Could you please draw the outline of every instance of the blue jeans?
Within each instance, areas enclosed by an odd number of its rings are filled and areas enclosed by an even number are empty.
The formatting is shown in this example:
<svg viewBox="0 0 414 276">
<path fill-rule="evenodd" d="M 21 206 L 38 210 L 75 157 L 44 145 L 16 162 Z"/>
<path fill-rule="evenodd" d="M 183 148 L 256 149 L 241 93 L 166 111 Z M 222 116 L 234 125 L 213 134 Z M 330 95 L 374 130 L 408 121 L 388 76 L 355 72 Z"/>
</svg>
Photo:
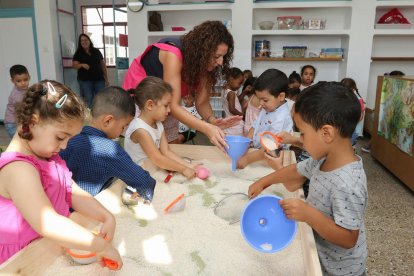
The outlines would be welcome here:
<svg viewBox="0 0 414 276">
<path fill-rule="evenodd" d="M 5 123 L 5 128 L 7 132 L 11 138 L 13 137 L 17 130 L 17 124 L 15 123 Z"/>
<path fill-rule="evenodd" d="M 86 105 L 90 108 L 92 107 L 92 104 L 94 96 L 105 87 L 105 83 L 104 80 L 94 81 L 84 81 L 78 80 L 78 81 L 80 88 L 80 95 L 83 99 Z"/>
</svg>

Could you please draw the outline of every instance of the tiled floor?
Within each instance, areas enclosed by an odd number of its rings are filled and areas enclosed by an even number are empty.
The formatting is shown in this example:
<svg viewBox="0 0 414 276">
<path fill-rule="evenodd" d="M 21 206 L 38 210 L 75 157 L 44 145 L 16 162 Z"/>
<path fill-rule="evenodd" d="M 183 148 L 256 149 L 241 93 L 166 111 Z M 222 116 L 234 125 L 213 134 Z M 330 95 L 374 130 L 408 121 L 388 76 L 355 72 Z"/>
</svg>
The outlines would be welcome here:
<svg viewBox="0 0 414 276">
<path fill-rule="evenodd" d="M 357 144 L 357 153 L 361 155 L 363 159 L 368 181 L 369 201 L 368 209 L 365 218 L 369 251 L 369 256 L 367 266 L 369 275 L 413 275 L 414 267 L 414 193 L 405 186 L 369 155 L 360 151 L 360 146 L 366 143 L 368 140 L 360 140 Z M 3 126 L 0 126 L 0 145 L 7 145 L 10 140 Z M 209 144 L 207 137 L 198 133 L 193 142 L 198 145 L 204 145 Z"/>
</svg>

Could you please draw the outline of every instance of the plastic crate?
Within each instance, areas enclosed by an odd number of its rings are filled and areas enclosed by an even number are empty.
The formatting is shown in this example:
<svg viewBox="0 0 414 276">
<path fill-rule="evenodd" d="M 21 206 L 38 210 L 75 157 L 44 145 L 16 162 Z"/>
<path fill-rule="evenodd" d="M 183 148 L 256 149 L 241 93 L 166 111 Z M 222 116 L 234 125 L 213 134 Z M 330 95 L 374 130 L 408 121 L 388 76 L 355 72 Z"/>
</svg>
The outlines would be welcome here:
<svg viewBox="0 0 414 276">
<path fill-rule="evenodd" d="M 307 48 L 307 46 L 284 46 L 283 49 L 283 54 L 284 58 L 304 58 Z"/>
</svg>

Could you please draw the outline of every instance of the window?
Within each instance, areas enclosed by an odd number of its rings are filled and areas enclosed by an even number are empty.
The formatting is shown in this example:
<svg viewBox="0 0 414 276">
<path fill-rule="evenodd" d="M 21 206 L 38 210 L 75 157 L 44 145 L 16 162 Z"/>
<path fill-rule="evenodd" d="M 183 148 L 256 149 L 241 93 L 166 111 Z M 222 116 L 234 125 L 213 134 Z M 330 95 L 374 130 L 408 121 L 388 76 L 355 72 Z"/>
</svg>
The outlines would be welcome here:
<svg viewBox="0 0 414 276">
<path fill-rule="evenodd" d="M 115 8 L 115 18 L 114 15 L 114 10 L 112 6 L 100 5 L 96 5 L 92 6 L 81 6 L 82 18 L 82 31 L 90 37 L 95 47 L 100 50 L 105 60 L 108 67 L 114 67 L 116 62 L 115 47 L 117 47 L 117 57 L 128 57 L 128 48 L 119 46 L 119 34 L 127 34 L 127 11 L 125 5 L 117 5 Z"/>
</svg>

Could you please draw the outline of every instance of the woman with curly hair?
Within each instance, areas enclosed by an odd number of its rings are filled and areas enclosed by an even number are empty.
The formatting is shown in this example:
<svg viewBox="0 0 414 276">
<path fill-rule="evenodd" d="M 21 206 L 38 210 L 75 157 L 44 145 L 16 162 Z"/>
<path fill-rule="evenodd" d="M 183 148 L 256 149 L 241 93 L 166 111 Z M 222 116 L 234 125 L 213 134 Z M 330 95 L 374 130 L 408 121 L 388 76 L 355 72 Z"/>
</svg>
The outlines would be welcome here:
<svg viewBox="0 0 414 276">
<path fill-rule="evenodd" d="M 180 38 L 164 38 L 157 43 L 148 46 L 144 53 L 133 61 L 125 77 L 123 84 L 124 89 L 133 89 L 147 76 L 155 76 L 161 78 L 170 84 L 173 89 L 172 101 L 170 105 L 172 114 L 163 122 L 169 144 L 176 142 L 178 137 L 178 121 L 206 134 L 212 143 L 223 150 L 226 145 L 223 129 L 232 126 L 241 120 L 241 116 L 234 116 L 223 119 L 216 118 L 211 108 L 209 99 L 211 88 L 216 82 L 221 71 L 225 74 L 229 69 L 233 55 L 234 45 L 233 38 L 225 26 L 219 21 L 205 21 Z M 198 112 L 205 121 L 197 119 L 180 106 L 181 98 L 188 94 L 195 92 L 195 105 Z"/>
</svg>

